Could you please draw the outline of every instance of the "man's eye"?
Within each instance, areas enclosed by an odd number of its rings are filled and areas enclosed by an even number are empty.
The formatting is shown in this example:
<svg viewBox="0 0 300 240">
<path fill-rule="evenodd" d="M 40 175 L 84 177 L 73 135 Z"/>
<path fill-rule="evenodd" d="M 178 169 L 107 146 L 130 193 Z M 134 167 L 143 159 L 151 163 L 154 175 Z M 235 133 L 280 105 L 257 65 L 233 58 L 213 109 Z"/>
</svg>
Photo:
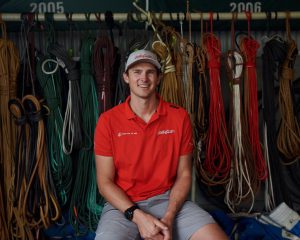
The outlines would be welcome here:
<svg viewBox="0 0 300 240">
<path fill-rule="evenodd" d="M 155 73 L 155 71 L 150 71 L 146 73 L 149 75 L 154 75 Z"/>
</svg>

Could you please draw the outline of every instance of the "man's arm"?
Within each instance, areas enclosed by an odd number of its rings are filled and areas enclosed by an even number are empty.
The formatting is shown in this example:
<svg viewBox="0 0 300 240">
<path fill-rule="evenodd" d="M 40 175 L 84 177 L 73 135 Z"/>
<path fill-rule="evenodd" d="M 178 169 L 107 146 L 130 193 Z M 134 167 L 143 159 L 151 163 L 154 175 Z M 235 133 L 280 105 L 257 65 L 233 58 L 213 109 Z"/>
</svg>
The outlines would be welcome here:
<svg viewBox="0 0 300 240">
<path fill-rule="evenodd" d="M 96 162 L 97 182 L 99 191 L 102 196 L 113 206 L 123 212 L 134 204 L 129 198 L 123 190 L 115 184 L 114 180 L 115 176 L 115 168 L 112 156 L 111 157 L 96 155 L 95 158 Z M 140 233 L 143 238 L 151 238 L 158 234 L 162 230 L 166 231 L 166 235 L 169 235 L 166 225 L 151 215 L 146 213 L 139 209 L 134 211 L 133 220 L 131 220 L 137 224 Z M 170 238 L 165 237 L 166 240 Z"/>
<path fill-rule="evenodd" d="M 111 157 L 96 155 L 95 158 L 96 162 L 97 182 L 99 191 L 102 196 L 112 205 L 118 209 L 123 212 L 134 204 L 128 197 L 121 188 L 120 188 L 114 183 L 115 173 L 115 168 L 113 160 L 113 158 Z"/>
<path fill-rule="evenodd" d="M 192 179 L 192 154 L 188 154 L 188 155 L 181 156 L 179 159 L 179 163 L 177 171 L 177 177 L 173 186 L 171 190 L 170 195 L 168 207 L 166 212 L 164 216 L 161 220 L 171 229 L 173 224 L 174 219 L 178 211 L 180 210 L 188 195 L 190 190 Z"/>
</svg>

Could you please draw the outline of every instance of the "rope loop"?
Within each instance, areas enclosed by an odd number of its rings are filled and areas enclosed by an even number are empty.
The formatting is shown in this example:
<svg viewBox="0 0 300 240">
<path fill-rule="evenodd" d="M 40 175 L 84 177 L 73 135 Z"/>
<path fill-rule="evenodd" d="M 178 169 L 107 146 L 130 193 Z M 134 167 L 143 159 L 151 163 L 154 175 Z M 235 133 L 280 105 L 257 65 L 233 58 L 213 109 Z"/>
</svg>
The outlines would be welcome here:
<svg viewBox="0 0 300 240">
<path fill-rule="evenodd" d="M 59 66 L 59 62 L 53 59 L 49 58 L 50 59 L 47 59 L 43 61 L 41 66 L 42 70 L 43 73 L 47 75 L 51 75 L 55 73 L 58 70 Z M 45 65 L 48 64 L 48 66 L 52 63 L 56 64 L 55 65 L 54 69 L 49 71 L 48 72 L 45 68 Z"/>
</svg>

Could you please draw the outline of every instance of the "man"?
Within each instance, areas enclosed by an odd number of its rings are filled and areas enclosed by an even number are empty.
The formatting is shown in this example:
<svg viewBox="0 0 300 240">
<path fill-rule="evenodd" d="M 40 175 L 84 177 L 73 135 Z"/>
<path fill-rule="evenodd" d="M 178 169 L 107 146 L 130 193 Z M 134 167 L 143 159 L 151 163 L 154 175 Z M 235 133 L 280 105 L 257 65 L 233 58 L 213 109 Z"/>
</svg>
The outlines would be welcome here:
<svg viewBox="0 0 300 240">
<path fill-rule="evenodd" d="M 224 233 L 209 214 L 190 201 L 186 201 L 191 186 L 192 172 L 192 152 L 193 148 L 191 123 L 188 114 L 184 109 L 169 103 L 164 102 L 155 91 L 161 80 L 160 65 L 155 54 L 146 50 L 140 50 L 132 53 L 128 58 L 123 76 L 130 89 L 130 95 L 125 102 L 111 109 L 100 116 L 95 132 L 95 147 L 97 180 L 99 191 L 106 201 L 96 233 L 96 240 L 124 240 L 129 239 L 162 240 L 178 239 L 217 240 L 228 239 Z"/>
</svg>

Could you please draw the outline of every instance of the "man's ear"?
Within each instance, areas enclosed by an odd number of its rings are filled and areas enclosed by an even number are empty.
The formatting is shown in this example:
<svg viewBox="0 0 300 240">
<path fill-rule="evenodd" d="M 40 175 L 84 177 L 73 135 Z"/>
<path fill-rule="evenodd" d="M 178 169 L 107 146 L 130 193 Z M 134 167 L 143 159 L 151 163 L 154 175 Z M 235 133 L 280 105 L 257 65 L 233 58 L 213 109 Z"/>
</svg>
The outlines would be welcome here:
<svg viewBox="0 0 300 240">
<path fill-rule="evenodd" d="M 123 74 L 123 78 L 126 83 L 127 83 L 128 85 L 129 81 L 128 73 L 124 72 Z"/>
</svg>

